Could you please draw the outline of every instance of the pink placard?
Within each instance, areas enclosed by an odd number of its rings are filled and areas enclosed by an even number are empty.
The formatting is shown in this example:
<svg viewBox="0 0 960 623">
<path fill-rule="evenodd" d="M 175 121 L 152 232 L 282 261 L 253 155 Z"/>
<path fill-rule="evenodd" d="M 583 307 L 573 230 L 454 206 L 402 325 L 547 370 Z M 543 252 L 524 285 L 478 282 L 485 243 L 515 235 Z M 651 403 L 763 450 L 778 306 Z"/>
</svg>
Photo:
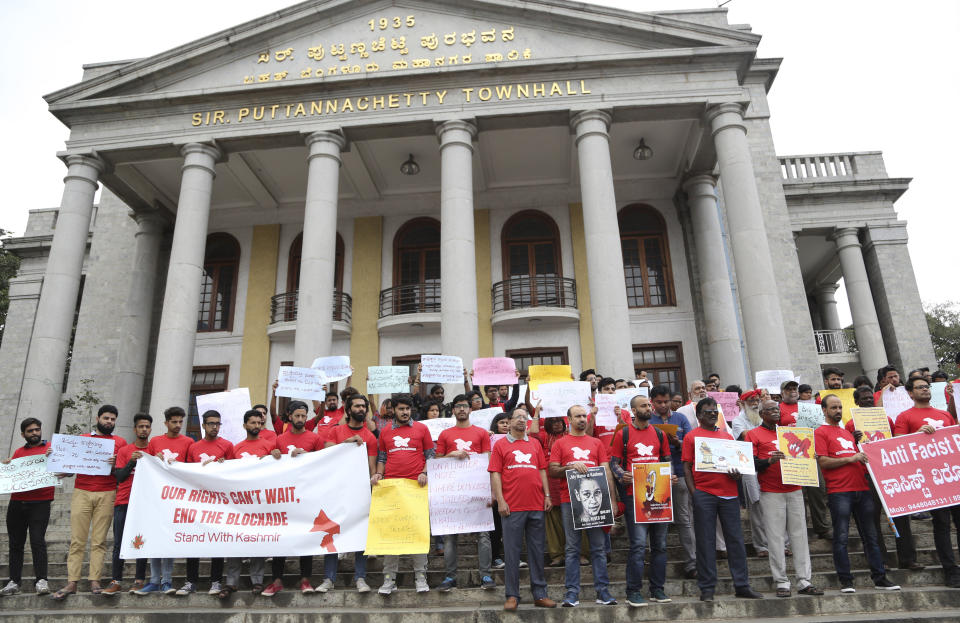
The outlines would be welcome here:
<svg viewBox="0 0 960 623">
<path fill-rule="evenodd" d="M 708 397 L 713 398 L 721 407 L 725 421 L 732 422 L 739 414 L 739 408 L 737 404 L 740 396 L 735 392 L 707 392 Z"/>
<path fill-rule="evenodd" d="M 512 385 L 517 383 L 517 370 L 515 362 L 512 358 L 502 357 L 494 357 L 490 358 L 482 358 L 474 359 L 472 364 L 473 372 L 473 384 L 478 386 L 489 385 Z"/>
</svg>

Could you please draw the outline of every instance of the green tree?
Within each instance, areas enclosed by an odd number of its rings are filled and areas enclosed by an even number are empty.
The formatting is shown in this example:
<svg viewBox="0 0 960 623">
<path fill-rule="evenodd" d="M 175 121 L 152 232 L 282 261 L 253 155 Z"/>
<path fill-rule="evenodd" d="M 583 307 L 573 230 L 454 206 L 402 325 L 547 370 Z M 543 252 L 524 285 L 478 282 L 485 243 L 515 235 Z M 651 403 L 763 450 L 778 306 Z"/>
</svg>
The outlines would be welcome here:
<svg viewBox="0 0 960 623">
<path fill-rule="evenodd" d="M 76 421 L 65 426 L 63 432 L 66 434 L 79 435 L 92 429 L 96 424 L 95 412 L 103 398 L 94 389 L 94 379 L 80 379 L 80 390 L 73 396 L 60 401 L 61 417 L 68 412 L 73 412 L 76 416 Z"/>
<path fill-rule="evenodd" d="M 20 258 L 7 250 L 0 240 L 0 341 L 1 343 L 6 322 L 6 318 L 9 305 L 9 282 L 17 273 L 20 263 Z M 8 236 L 10 232 L 0 228 L 0 237 Z"/>
<path fill-rule="evenodd" d="M 960 377 L 960 368 L 955 361 L 960 349 L 960 304 L 954 301 L 949 301 L 944 303 L 925 305 L 925 314 L 939 368 L 947 373 L 952 378 Z"/>
</svg>

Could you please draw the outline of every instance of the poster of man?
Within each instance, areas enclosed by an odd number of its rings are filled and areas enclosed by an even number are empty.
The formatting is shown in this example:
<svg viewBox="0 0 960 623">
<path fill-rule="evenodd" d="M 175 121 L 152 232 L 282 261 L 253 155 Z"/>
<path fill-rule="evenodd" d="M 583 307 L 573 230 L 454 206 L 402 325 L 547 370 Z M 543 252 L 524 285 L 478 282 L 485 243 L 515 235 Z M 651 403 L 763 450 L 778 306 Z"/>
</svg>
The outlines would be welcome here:
<svg viewBox="0 0 960 623">
<path fill-rule="evenodd" d="M 569 470 L 565 473 L 572 506 L 574 527 L 576 530 L 613 525 L 614 521 L 613 505 L 607 480 L 603 466 L 588 468 L 587 473 L 582 474 L 574 470 Z"/>
<path fill-rule="evenodd" d="M 636 523 L 664 523 L 673 521 L 673 513 L 671 491 L 671 463 L 634 463 L 633 468 L 633 480 L 635 488 L 634 502 Z"/>
</svg>

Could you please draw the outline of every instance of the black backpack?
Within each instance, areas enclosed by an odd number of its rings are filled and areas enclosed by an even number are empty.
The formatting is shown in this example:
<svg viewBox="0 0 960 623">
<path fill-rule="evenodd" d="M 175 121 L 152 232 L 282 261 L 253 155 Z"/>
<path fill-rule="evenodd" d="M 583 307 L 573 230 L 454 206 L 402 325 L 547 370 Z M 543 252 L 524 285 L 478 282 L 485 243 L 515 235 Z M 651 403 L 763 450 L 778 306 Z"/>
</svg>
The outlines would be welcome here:
<svg viewBox="0 0 960 623">
<path fill-rule="evenodd" d="M 629 440 L 629 433 L 632 426 L 629 424 L 622 429 L 626 433 L 622 435 L 623 447 L 623 460 L 625 464 L 627 463 Z M 657 427 L 651 424 L 650 426 L 654 428 L 658 441 L 658 453 L 662 447 L 664 438 L 664 433 Z M 659 458 L 663 462 L 667 460 L 662 454 Z"/>
</svg>

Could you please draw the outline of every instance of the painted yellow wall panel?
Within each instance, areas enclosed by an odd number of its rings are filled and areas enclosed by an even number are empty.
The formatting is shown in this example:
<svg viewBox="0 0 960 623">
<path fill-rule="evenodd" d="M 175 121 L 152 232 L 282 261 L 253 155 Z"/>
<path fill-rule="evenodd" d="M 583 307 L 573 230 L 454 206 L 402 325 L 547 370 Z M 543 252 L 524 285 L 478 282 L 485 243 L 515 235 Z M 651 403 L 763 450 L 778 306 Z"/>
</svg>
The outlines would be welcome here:
<svg viewBox="0 0 960 623">
<path fill-rule="evenodd" d="M 253 231 L 243 333 L 241 359 L 238 387 L 249 387 L 251 400 L 255 403 L 266 402 L 268 397 L 270 342 L 267 330 L 270 320 L 270 299 L 275 293 L 278 257 L 280 224 L 254 226 Z"/>
<path fill-rule="evenodd" d="M 350 358 L 355 370 L 355 377 L 361 379 L 366 377 L 366 367 L 379 365 L 379 336 L 377 326 L 381 277 L 382 230 L 383 225 L 381 216 L 355 218 L 354 231 L 351 292 L 352 300 L 352 326 Z"/>
<path fill-rule="evenodd" d="M 579 328 L 582 359 L 582 369 L 596 368 L 595 348 L 590 301 L 585 237 L 583 223 L 582 203 L 573 203 L 569 205 L 571 234 L 575 276 L 577 291 L 577 299 L 580 316 Z"/>
<path fill-rule="evenodd" d="M 492 314 L 492 301 L 491 297 L 492 277 L 491 273 L 490 220 L 489 210 L 476 210 L 474 214 L 477 293 L 478 311 L 478 353 L 480 357 L 490 357 L 494 356 L 491 318 Z M 468 368 L 470 363 L 464 362 Z"/>
</svg>

